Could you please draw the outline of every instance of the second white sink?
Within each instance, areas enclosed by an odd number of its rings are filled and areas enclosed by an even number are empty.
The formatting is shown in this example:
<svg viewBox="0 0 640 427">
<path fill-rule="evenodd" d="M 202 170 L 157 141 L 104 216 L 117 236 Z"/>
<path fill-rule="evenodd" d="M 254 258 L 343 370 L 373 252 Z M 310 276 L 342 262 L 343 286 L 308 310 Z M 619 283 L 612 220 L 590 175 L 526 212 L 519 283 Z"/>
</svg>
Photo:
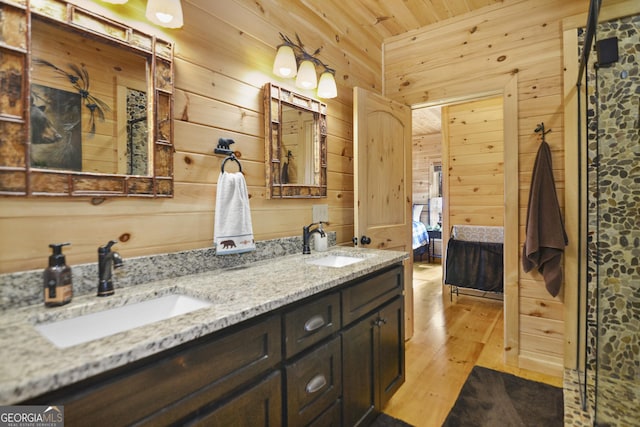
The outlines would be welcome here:
<svg viewBox="0 0 640 427">
<path fill-rule="evenodd" d="M 340 255 L 333 254 L 318 258 L 317 258 L 306 261 L 306 263 L 314 265 L 331 267 L 338 268 L 346 266 L 363 261 L 365 259 L 355 257 Z"/>
<path fill-rule="evenodd" d="M 211 306 L 211 303 L 184 295 L 175 294 L 155 298 L 150 300 L 134 303 L 102 311 L 53 322 L 36 325 L 35 329 L 43 336 L 53 343 L 57 348 L 65 348 L 84 343 L 166 319 L 191 312 L 199 309 Z"/>
</svg>

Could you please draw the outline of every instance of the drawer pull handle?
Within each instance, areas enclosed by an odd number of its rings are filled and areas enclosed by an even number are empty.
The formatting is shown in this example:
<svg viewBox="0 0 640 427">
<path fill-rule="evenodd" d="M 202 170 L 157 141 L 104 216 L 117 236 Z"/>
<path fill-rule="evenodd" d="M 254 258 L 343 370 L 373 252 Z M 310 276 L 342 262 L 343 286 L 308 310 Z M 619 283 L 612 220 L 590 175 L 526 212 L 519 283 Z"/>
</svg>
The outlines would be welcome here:
<svg viewBox="0 0 640 427">
<path fill-rule="evenodd" d="M 385 318 L 377 318 L 376 320 L 372 322 L 372 325 L 375 326 L 380 327 L 387 324 L 387 319 Z"/>
<path fill-rule="evenodd" d="M 305 322 L 304 328 L 306 332 L 312 332 L 324 326 L 325 322 L 323 317 L 319 315 L 315 315 Z"/>
<path fill-rule="evenodd" d="M 323 388 L 327 383 L 325 376 L 322 374 L 318 374 L 310 380 L 307 384 L 305 389 L 308 394 L 311 394 L 316 392 Z"/>
</svg>

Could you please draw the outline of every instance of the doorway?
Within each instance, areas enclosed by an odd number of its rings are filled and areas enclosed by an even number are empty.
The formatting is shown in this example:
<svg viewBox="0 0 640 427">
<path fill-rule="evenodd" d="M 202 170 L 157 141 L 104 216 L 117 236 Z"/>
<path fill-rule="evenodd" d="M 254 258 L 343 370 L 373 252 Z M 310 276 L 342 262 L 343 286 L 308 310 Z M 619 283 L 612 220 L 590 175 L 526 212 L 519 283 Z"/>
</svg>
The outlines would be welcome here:
<svg viewBox="0 0 640 427">
<path fill-rule="evenodd" d="M 457 139 L 451 153 L 448 143 L 442 145 L 443 193 L 443 247 L 448 242 L 451 224 L 503 225 L 505 234 L 504 247 L 504 336 L 505 362 L 518 366 L 518 280 L 518 231 L 517 218 L 518 206 L 517 193 L 518 189 L 517 180 L 505 181 L 504 176 L 518 176 L 517 144 L 506 144 L 510 140 L 517 141 L 517 101 L 513 95 L 518 87 L 515 75 L 505 86 L 488 96 L 480 96 L 414 107 L 414 125 L 421 122 L 421 118 L 415 116 L 426 111 L 432 118 L 434 109 L 440 109 L 441 123 L 445 123 L 445 131 L 441 128 L 439 137 L 414 138 L 414 150 L 427 140 L 449 141 L 451 136 Z M 478 142 L 471 136 L 475 131 L 489 129 L 494 135 L 499 134 L 503 149 L 499 150 L 484 136 Z M 494 108 L 498 105 L 502 123 L 499 129 L 490 125 L 481 112 L 488 108 Z M 420 189 L 420 175 L 414 170 L 414 188 Z M 454 135 L 443 135 L 449 132 L 448 127 L 467 127 L 467 132 L 455 128 Z M 424 159 L 424 155 L 418 154 L 414 159 L 414 165 Z M 458 197 L 459 206 L 452 207 L 452 203 Z M 456 175 L 452 186 L 448 177 Z M 469 120 L 470 116 L 477 116 L 479 120 Z M 482 167 L 485 173 L 478 173 Z M 488 163 L 495 165 L 487 168 Z"/>
<path fill-rule="evenodd" d="M 430 229 L 446 229 L 446 236 L 453 225 L 504 226 L 504 145 L 503 104 L 501 95 L 453 104 L 413 109 L 413 126 L 413 204 L 424 205 L 427 214 L 422 214 L 420 220 Z"/>
</svg>

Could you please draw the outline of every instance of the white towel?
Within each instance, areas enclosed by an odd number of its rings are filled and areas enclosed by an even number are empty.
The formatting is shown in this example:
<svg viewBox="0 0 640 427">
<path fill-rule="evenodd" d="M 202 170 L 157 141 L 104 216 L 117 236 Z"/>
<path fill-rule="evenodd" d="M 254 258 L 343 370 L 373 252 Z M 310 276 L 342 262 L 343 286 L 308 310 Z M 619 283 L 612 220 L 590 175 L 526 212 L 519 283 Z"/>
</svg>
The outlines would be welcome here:
<svg viewBox="0 0 640 427">
<path fill-rule="evenodd" d="M 221 172 L 217 185 L 214 230 L 214 245 L 216 249 L 216 255 L 234 254 L 253 251 L 255 247 L 247 187 L 243 174 L 239 172 L 232 173 L 226 172 Z"/>
</svg>

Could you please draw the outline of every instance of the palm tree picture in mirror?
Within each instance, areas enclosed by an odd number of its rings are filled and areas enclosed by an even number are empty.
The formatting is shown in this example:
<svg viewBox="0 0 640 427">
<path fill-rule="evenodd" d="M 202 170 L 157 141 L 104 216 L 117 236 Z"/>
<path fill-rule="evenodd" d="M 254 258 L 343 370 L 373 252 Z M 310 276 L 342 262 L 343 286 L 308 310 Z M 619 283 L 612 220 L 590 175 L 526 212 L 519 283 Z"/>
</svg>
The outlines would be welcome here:
<svg viewBox="0 0 640 427">
<path fill-rule="evenodd" d="M 82 171 L 83 167 L 82 146 L 82 116 L 83 106 L 89 111 L 87 135 L 92 136 L 96 134 L 96 117 L 101 121 L 105 121 L 105 112 L 112 110 L 107 104 L 90 93 L 90 79 L 89 74 L 85 67 L 72 64 L 68 64 L 69 72 L 46 60 L 38 58 L 33 58 L 34 65 L 45 67 L 53 71 L 53 78 L 61 77 L 65 82 L 61 85 L 57 84 L 53 87 L 35 83 L 31 84 L 30 126 L 31 132 L 31 140 L 30 163 L 32 167 L 51 169 Z M 64 89 L 68 82 L 70 92 Z"/>
<path fill-rule="evenodd" d="M 73 88 L 79 93 L 83 100 L 85 107 L 90 111 L 89 123 L 91 135 L 95 133 L 95 117 L 96 114 L 101 121 L 105 121 L 105 113 L 112 110 L 107 104 L 91 94 L 89 90 L 90 86 L 90 80 L 88 72 L 84 66 L 80 67 L 74 64 L 67 64 L 71 72 L 67 72 L 48 61 L 37 58 L 33 59 L 34 64 L 50 67 L 56 73 L 67 79 Z"/>
</svg>

